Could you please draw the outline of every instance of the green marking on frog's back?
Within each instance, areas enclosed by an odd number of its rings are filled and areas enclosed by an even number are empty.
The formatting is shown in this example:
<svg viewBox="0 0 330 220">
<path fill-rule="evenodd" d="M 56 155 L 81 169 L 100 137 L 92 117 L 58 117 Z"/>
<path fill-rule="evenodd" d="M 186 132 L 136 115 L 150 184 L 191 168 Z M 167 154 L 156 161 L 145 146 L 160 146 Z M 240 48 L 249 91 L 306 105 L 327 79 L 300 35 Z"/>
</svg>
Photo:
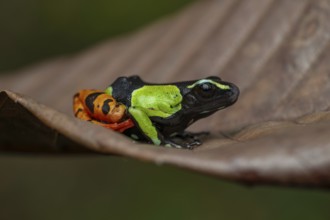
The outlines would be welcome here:
<svg viewBox="0 0 330 220">
<path fill-rule="evenodd" d="M 181 109 L 182 96 L 178 87 L 174 85 L 146 85 L 142 87 L 133 91 L 131 101 L 131 107 L 136 108 L 142 110 L 150 117 L 157 116 L 163 118 L 169 117 Z"/>
</svg>

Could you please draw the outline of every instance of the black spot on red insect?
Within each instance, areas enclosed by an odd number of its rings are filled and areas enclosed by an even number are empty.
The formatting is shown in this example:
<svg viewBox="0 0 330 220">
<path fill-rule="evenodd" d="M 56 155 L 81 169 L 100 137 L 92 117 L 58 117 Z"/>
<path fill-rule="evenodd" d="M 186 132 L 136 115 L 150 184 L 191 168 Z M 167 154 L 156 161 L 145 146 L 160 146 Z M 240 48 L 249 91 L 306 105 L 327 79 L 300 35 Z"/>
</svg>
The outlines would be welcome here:
<svg viewBox="0 0 330 220">
<path fill-rule="evenodd" d="M 94 102 L 97 97 L 102 94 L 104 93 L 98 92 L 94 92 L 96 93 L 92 93 L 87 96 L 85 100 L 85 103 L 88 108 L 93 115 L 94 113 Z"/>
<path fill-rule="evenodd" d="M 102 111 L 104 115 L 107 115 L 109 113 L 110 109 L 109 103 L 113 101 L 114 100 L 108 99 L 107 99 L 103 102 Z"/>
</svg>

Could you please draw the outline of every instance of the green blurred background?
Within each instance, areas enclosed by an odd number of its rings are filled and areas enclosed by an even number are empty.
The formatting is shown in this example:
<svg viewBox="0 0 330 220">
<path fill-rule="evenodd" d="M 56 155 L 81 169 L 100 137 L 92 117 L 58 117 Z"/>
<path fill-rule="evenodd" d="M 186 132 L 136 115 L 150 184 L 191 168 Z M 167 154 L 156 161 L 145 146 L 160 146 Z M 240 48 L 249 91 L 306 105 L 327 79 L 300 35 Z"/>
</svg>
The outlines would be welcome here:
<svg viewBox="0 0 330 220">
<path fill-rule="evenodd" d="M 151 0 L 142 0 L 138 1 L 130 0 L 123 1 L 117 0 L 94 0 L 96 1 L 85 0 L 0 0 L 0 28 L 1 32 L 0 37 L 0 71 L 12 69 L 53 56 L 76 52 L 80 50 L 103 40 L 130 32 L 157 19 L 174 12 L 193 1 L 191 0 L 160 0 L 156 2 Z"/>
<path fill-rule="evenodd" d="M 228 182 L 173 167 L 156 165 L 119 157 L 99 156 L 68 156 L 62 157 L 11 155 L 1 155 L 0 160 L 0 220 L 13 219 L 136 219 L 272 219 L 330 219 L 330 195 L 328 191 L 263 186 L 259 187 L 249 187 Z M 192 0 L 157 0 L 124 1 L 102 0 L 89 1 L 83 0 L 16 0 L 6 1 L 0 0 L 0 26 L 1 30 L 0 41 L 0 71 L 9 71 L 37 61 L 59 55 L 75 53 L 105 39 L 130 32 L 155 20 L 172 13 L 189 4 Z"/>
</svg>

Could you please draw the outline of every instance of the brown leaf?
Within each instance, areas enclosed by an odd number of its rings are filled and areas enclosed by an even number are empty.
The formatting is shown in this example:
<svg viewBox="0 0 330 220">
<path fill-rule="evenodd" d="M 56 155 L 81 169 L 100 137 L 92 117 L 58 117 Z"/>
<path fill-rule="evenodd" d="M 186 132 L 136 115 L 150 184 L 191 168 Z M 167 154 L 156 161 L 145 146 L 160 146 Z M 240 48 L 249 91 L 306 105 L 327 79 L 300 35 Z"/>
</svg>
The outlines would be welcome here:
<svg viewBox="0 0 330 220">
<path fill-rule="evenodd" d="M 93 152 L 117 154 L 154 162 L 158 164 L 171 164 L 224 178 L 250 183 L 263 183 L 314 186 L 330 186 L 330 180 L 330 119 L 329 104 L 330 86 L 329 82 L 330 74 L 330 0 L 265 0 L 235 1 L 231 0 L 217 1 L 208 0 L 196 2 L 176 16 L 161 21 L 135 34 L 108 42 L 74 57 L 58 59 L 0 78 L 0 88 L 7 89 L 15 92 L 4 91 L 0 95 L 0 149 L 4 151 L 61 152 Z M 206 139 L 203 145 L 191 151 L 173 149 L 135 143 L 122 135 L 76 119 L 72 116 L 72 95 L 77 91 L 84 88 L 104 88 L 123 73 L 127 75 L 138 74 L 147 81 L 164 82 L 202 78 L 211 74 L 221 76 L 224 80 L 233 82 L 241 88 L 241 97 L 234 106 L 198 123 L 191 129 L 210 130 L 213 134 Z M 18 95 L 17 91 L 25 96 Z"/>
</svg>

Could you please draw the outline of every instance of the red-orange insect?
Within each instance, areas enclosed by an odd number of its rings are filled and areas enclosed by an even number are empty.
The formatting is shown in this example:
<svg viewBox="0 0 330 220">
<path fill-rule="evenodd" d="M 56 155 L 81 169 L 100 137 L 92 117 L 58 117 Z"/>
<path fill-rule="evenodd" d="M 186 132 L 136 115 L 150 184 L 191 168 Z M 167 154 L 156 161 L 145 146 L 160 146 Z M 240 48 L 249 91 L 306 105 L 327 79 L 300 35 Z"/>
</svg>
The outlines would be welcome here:
<svg viewBox="0 0 330 220">
<path fill-rule="evenodd" d="M 106 128 L 109 128 L 120 132 L 124 132 L 125 130 L 134 126 L 133 120 L 127 117 L 126 110 L 126 106 L 122 104 L 117 102 L 112 96 L 98 90 L 82 90 L 74 96 L 73 110 L 76 117 L 102 126 Z"/>
</svg>

